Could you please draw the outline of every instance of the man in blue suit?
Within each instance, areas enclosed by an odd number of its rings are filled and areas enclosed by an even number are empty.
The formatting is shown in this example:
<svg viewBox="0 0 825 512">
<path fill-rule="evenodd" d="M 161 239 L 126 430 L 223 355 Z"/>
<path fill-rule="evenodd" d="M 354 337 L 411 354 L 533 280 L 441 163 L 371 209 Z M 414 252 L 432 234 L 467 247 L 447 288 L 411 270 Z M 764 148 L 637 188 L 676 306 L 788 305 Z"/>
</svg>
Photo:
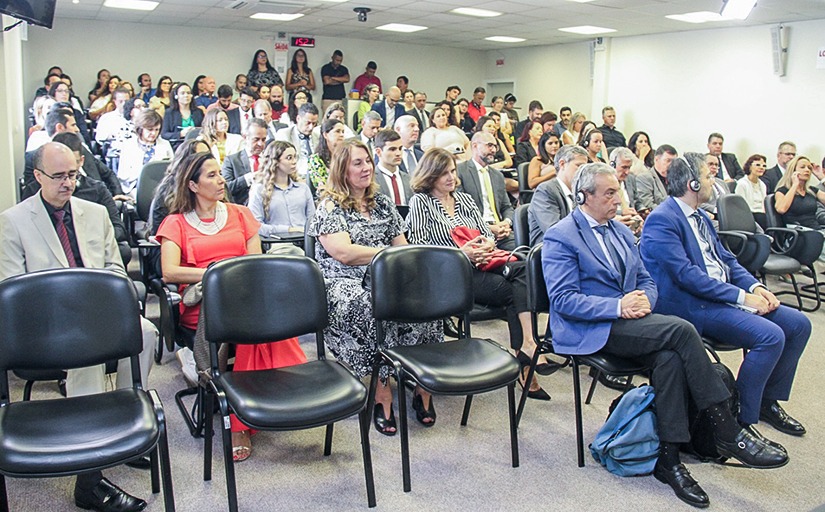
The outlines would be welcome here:
<svg viewBox="0 0 825 512">
<path fill-rule="evenodd" d="M 660 452 L 654 474 L 657 479 L 670 485 L 678 497 L 693 506 L 706 507 L 710 503 L 707 495 L 679 460 L 679 445 L 690 440 L 688 423 L 687 400 L 689 394 L 700 409 L 706 410 L 713 424 L 717 448 L 723 455 L 736 458 L 749 466 L 763 468 L 783 466 L 788 460 L 787 454 L 757 438 L 739 426 L 725 403 L 730 394 L 710 364 L 696 329 L 688 322 L 679 318 L 651 313 L 657 302 L 657 287 L 644 267 L 635 246 L 634 236 L 627 227 L 613 219 L 621 202 L 620 186 L 613 169 L 605 164 L 595 163 L 580 168 L 574 181 L 573 191 L 579 208 L 546 231 L 542 255 L 543 267 L 550 302 L 550 324 L 555 350 L 560 354 L 591 354 L 599 351 L 639 361 L 652 368 Z"/>
<path fill-rule="evenodd" d="M 739 422 L 753 431 L 752 425 L 762 419 L 784 433 L 801 436 L 806 429 L 796 420 L 787 414 L 777 402 L 788 400 L 799 359 L 811 334 L 811 323 L 802 312 L 781 305 L 773 294 L 742 267 L 720 241 L 707 214 L 698 208 L 712 194 L 713 180 L 702 154 L 688 153 L 673 162 L 668 173 L 668 199 L 648 216 L 643 233 L 641 255 L 660 291 L 660 299 L 654 310 L 659 313 L 677 315 L 692 323 L 699 332 L 748 350 L 739 372 L 737 383 L 740 399 Z"/>
<path fill-rule="evenodd" d="M 382 128 L 393 128 L 395 121 L 406 114 L 403 104 L 399 103 L 401 98 L 401 92 L 398 87 L 392 86 L 386 92 L 384 101 L 375 102 L 370 110 L 377 112 L 381 116 L 382 122 Z"/>
</svg>

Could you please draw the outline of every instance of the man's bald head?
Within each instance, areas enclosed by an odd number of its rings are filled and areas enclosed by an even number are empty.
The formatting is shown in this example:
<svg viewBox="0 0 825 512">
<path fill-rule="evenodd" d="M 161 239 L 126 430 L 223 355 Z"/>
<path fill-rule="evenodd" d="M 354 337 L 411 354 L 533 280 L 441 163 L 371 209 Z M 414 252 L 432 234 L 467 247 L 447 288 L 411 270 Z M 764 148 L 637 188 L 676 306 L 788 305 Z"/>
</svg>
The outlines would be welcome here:
<svg viewBox="0 0 825 512">
<path fill-rule="evenodd" d="M 70 199 L 75 188 L 78 171 L 78 164 L 70 148 L 63 144 L 55 142 L 49 142 L 38 148 L 35 154 L 33 163 L 35 171 L 35 178 L 41 186 L 41 194 L 44 200 L 56 208 L 62 208 Z"/>
</svg>

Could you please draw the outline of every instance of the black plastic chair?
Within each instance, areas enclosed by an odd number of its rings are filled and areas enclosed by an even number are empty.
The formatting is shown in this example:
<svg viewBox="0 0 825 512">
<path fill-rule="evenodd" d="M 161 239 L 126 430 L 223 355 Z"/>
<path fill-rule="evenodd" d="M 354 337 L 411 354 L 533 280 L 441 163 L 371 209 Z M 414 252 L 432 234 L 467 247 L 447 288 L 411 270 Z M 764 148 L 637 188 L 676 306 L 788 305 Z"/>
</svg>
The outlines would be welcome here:
<svg viewBox="0 0 825 512">
<path fill-rule="evenodd" d="M 524 205 L 529 204 L 532 198 L 534 191 L 529 185 L 528 180 L 528 172 L 529 162 L 523 162 L 517 166 L 517 174 L 519 189 L 519 204 Z"/>
<path fill-rule="evenodd" d="M 587 355 L 571 355 L 554 352 L 550 336 L 540 336 L 538 329 L 538 315 L 549 311 L 549 299 L 543 273 L 541 258 L 543 243 L 539 243 L 529 253 L 527 259 L 527 282 L 528 304 L 531 314 L 531 321 L 534 340 L 539 348 L 535 352 L 527 378 L 528 383 L 532 377 L 539 354 L 553 352 L 559 355 L 570 358 L 572 362 L 576 429 L 578 466 L 582 468 L 585 464 L 582 419 L 581 390 L 579 366 L 588 366 L 596 370 L 585 403 L 589 404 L 598 381 L 599 373 L 622 377 L 627 377 L 626 389 L 630 389 L 633 376 L 649 373 L 649 368 L 639 363 L 613 355 L 599 352 Z M 519 411 L 522 412 L 525 399 L 524 393 L 520 403 Z"/>
<path fill-rule="evenodd" d="M 466 395 L 461 425 L 467 425 L 473 395 L 506 387 L 508 396 L 512 466 L 518 468 L 519 460 L 514 388 L 519 372 L 519 363 L 507 350 L 492 340 L 471 338 L 468 318 L 473 302 L 471 267 L 463 252 L 454 248 L 427 246 L 403 246 L 384 249 L 376 255 L 370 265 L 372 306 L 381 361 L 376 361 L 371 382 L 369 410 L 372 410 L 380 366 L 385 364 L 393 367 L 399 390 L 399 427 L 401 438 L 403 488 L 406 493 L 411 490 L 405 383 L 409 379 L 433 395 Z M 384 348 L 385 333 L 383 321 L 415 323 L 439 320 L 448 316 L 461 316 L 465 318 L 463 336 L 459 340 L 442 343 Z M 449 284 L 445 285 L 444 277 L 449 275 Z"/>
<path fill-rule="evenodd" d="M 799 287 L 794 274 L 790 272 L 790 276 L 794 290 L 793 292 L 785 291 L 775 292 L 777 296 L 789 294 L 794 295 L 797 300 L 796 308 L 809 313 L 818 310 L 822 303 L 817 274 L 814 264 L 820 256 L 825 240 L 822 233 L 816 230 L 805 228 L 793 229 L 787 228 L 783 217 L 776 211 L 773 194 L 769 194 L 765 200 L 766 219 L 768 226 L 767 232 L 776 233 L 773 245 L 784 250 L 786 254 L 798 262 L 801 267 L 805 267 L 810 271 L 812 284 Z M 805 307 L 802 299 L 809 299 L 814 301 L 814 307 Z"/>
<path fill-rule="evenodd" d="M 515 209 L 513 223 L 513 232 L 516 246 L 530 246 L 530 233 L 528 216 L 529 204 L 521 204 Z"/>
<path fill-rule="evenodd" d="M 235 512 L 238 508 L 229 414 L 233 413 L 246 425 L 256 430 L 287 431 L 326 426 L 324 456 L 331 454 L 333 423 L 358 414 L 369 507 L 376 505 L 369 441 L 369 414 L 366 407 L 368 396 L 365 386 L 339 363 L 325 359 L 323 331 L 328 322 L 326 289 L 321 271 L 315 262 L 305 257 L 265 255 L 251 255 L 224 260 L 212 266 L 204 275 L 201 315 L 204 315 L 205 337 L 209 345 L 211 364 L 211 390 L 217 397 L 220 408 L 229 510 Z M 220 371 L 217 347 L 221 343 L 256 344 L 286 339 L 315 332 L 318 360 L 295 366 L 268 370 L 224 373 Z M 206 430 L 204 438 L 204 480 L 211 480 L 213 399 L 206 399 Z M 270 304 L 279 304 L 278 314 L 273 314 Z"/>
<path fill-rule="evenodd" d="M 766 263 L 771 254 L 771 238 L 766 234 L 753 232 L 755 228 L 754 219 L 744 198 L 735 194 L 726 194 L 718 198 L 717 209 L 719 228 L 718 234 L 726 248 L 736 257 L 739 264 L 756 276 Z"/>
<path fill-rule="evenodd" d="M 0 282 L 0 316 L 2 347 L 0 354 L 0 486 L 2 490 L 0 510 L 7 511 L 9 507 L 5 487 L 5 476 L 24 478 L 57 477 L 110 468 L 150 454 L 152 462 L 152 493 L 159 493 L 161 476 L 166 512 L 175 510 L 164 410 L 155 390 L 145 391 L 141 388 L 138 356 L 143 347 L 137 294 L 131 280 L 112 272 L 96 269 L 60 269 L 25 274 Z M 10 370 L 35 371 L 83 368 L 129 357 L 131 362 L 132 387 L 109 392 L 56 400 L 10 402 L 8 376 Z"/>
</svg>

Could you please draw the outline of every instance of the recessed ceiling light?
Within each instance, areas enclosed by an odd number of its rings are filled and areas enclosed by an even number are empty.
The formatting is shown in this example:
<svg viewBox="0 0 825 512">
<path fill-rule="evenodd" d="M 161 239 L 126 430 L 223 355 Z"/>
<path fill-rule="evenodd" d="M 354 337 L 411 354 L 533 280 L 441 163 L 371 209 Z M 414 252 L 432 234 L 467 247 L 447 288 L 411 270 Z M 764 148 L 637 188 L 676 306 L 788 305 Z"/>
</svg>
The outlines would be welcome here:
<svg viewBox="0 0 825 512">
<path fill-rule="evenodd" d="M 456 14 L 479 17 L 494 17 L 499 16 L 503 13 L 494 11 L 487 10 L 467 7 L 463 7 L 459 8 L 456 8 L 448 12 Z"/>
<path fill-rule="evenodd" d="M 285 22 L 294 20 L 304 16 L 304 14 L 298 13 L 294 14 L 274 13 L 257 13 L 250 16 L 250 18 L 254 19 L 272 21 L 280 21 Z"/>
<path fill-rule="evenodd" d="M 492 36 L 490 37 L 486 37 L 485 40 L 497 42 L 508 43 L 515 43 L 527 41 L 523 38 L 504 36 Z"/>
<path fill-rule="evenodd" d="M 322 0 L 320 1 L 331 3 L 341 3 L 349 1 L 347 0 Z"/>
<path fill-rule="evenodd" d="M 567 0 L 569 1 L 577 3 L 588 3 L 593 1 L 595 0 Z"/>
<path fill-rule="evenodd" d="M 376 29 L 381 30 L 398 32 L 407 33 L 417 32 L 418 31 L 425 30 L 429 27 L 397 23 L 391 23 L 376 27 Z"/>
<path fill-rule="evenodd" d="M 669 19 L 690 23 L 701 23 L 717 21 L 722 21 L 725 19 L 719 14 L 714 12 L 704 11 L 697 12 L 693 12 L 683 14 L 669 15 L 664 16 Z"/>
<path fill-rule="evenodd" d="M 105 0 L 104 5 L 105 7 L 125 9 L 148 11 L 152 11 L 157 7 L 158 3 L 157 1 L 141 0 Z"/>
<path fill-rule="evenodd" d="M 721 11 L 721 16 L 727 19 L 745 20 L 756 5 L 756 0 L 725 0 L 724 4 Z"/>
<path fill-rule="evenodd" d="M 563 28 L 559 28 L 558 30 L 571 33 L 586 35 L 592 35 L 616 32 L 616 30 L 614 29 L 600 27 L 594 26 L 586 25 L 584 26 L 569 27 Z"/>
</svg>

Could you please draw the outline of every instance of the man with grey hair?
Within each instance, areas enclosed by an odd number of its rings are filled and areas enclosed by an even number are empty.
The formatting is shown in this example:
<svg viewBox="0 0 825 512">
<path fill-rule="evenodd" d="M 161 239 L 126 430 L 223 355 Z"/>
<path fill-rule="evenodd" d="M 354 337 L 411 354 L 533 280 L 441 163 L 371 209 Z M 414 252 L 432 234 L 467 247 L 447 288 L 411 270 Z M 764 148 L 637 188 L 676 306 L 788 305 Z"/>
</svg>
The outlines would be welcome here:
<svg viewBox="0 0 825 512">
<path fill-rule="evenodd" d="M 528 218 L 530 230 L 530 244 L 535 245 L 541 241 L 547 229 L 566 217 L 576 206 L 572 187 L 574 177 L 579 167 L 587 163 L 588 156 L 586 150 L 580 146 L 574 145 L 565 145 L 560 148 L 555 157 L 557 176 L 548 181 L 542 183 L 536 188 L 528 208 Z"/>
<path fill-rule="evenodd" d="M 616 114 L 615 109 L 611 106 L 605 106 L 602 110 L 603 125 L 597 129 L 602 133 L 604 146 L 608 148 L 626 147 L 626 140 L 623 134 L 615 128 L 616 118 Z"/>
<path fill-rule="evenodd" d="M 642 218 L 635 209 L 636 185 L 636 175 L 630 172 L 635 160 L 635 156 L 632 151 L 625 147 L 618 147 L 611 152 L 609 160 L 610 166 L 614 168 L 621 188 L 621 197 L 622 203 L 615 219 L 627 226 L 639 237 L 642 225 Z"/>
<path fill-rule="evenodd" d="M 401 135 L 402 149 L 402 161 L 399 166 L 400 170 L 413 175 L 418 163 L 425 153 L 415 146 L 420 134 L 419 124 L 413 116 L 409 115 L 404 115 L 397 119 L 393 128 L 397 132 Z"/>
<path fill-rule="evenodd" d="M 546 232 L 542 252 L 542 265 L 550 303 L 549 315 L 555 353 L 577 355 L 601 353 L 640 361 L 649 366 L 656 386 L 654 402 L 660 450 L 653 474 L 656 479 L 669 485 L 680 499 L 696 507 L 708 507 L 709 498 L 679 459 L 680 444 L 690 441 L 687 397 L 691 397 L 698 410 L 703 410 L 712 425 L 716 447 L 723 456 L 736 458 L 752 468 L 778 467 L 787 463 L 787 455 L 752 435 L 738 425 L 727 403 L 730 393 L 712 366 L 696 329 L 688 322 L 678 317 L 652 313 L 657 304 L 657 286 L 643 265 L 632 232 L 613 218 L 620 203 L 619 184 L 612 167 L 601 163 L 584 165 L 578 172 L 574 187 L 579 207 Z M 659 258 L 668 258 L 668 250 L 659 253 Z"/>
<path fill-rule="evenodd" d="M 735 154 L 731 153 L 724 153 L 723 150 L 724 139 L 721 133 L 714 132 L 709 135 L 707 143 L 708 152 L 719 159 L 720 166 L 718 174 L 719 178 L 727 182 L 731 182 L 739 179 L 744 176 L 744 171 L 739 163 Z"/>
<path fill-rule="evenodd" d="M 775 166 L 767 170 L 760 179 L 766 184 L 767 195 L 775 192 L 776 186 L 784 175 L 787 165 L 797 154 L 797 149 L 795 143 L 788 141 L 784 141 L 779 145 L 776 158 L 777 162 Z"/>
<path fill-rule="evenodd" d="M 226 157 L 222 167 L 222 175 L 231 194 L 233 203 L 247 205 L 249 192 L 255 173 L 261 169 L 262 159 L 260 155 L 265 148 L 268 135 L 265 119 L 251 118 L 248 123 L 244 132 L 244 149 Z"/>
<path fill-rule="evenodd" d="M 314 152 L 319 140 L 319 135 L 314 135 L 313 130 L 318 124 L 319 111 L 313 103 L 306 103 L 299 108 L 296 118 L 296 123 L 292 126 L 281 129 L 276 134 L 275 140 L 280 140 L 290 142 L 296 148 L 298 159 L 297 166 L 297 170 L 300 175 L 306 176 L 309 158 Z"/>
<path fill-rule="evenodd" d="M 667 198 L 667 191 L 666 186 L 668 169 L 671 163 L 678 155 L 677 151 L 672 145 L 664 144 L 656 149 L 654 155 L 654 167 L 638 175 L 636 182 L 637 186 L 636 203 L 635 208 L 643 217 Z"/>
<path fill-rule="evenodd" d="M 427 100 L 427 94 L 421 91 L 419 91 L 414 94 L 414 108 L 406 112 L 414 117 L 415 117 L 419 124 L 420 132 L 422 132 L 429 127 L 429 117 L 430 113 L 425 109 Z"/>
<path fill-rule="evenodd" d="M 367 111 L 361 121 L 361 131 L 359 135 L 361 142 L 368 146 L 371 155 L 375 156 L 375 146 L 374 139 L 381 125 L 382 120 L 379 114 L 373 111 Z"/>
<path fill-rule="evenodd" d="M 486 222 L 496 238 L 496 244 L 499 249 L 512 250 L 516 247 L 512 231 L 514 211 L 506 190 L 504 177 L 499 170 L 490 167 L 495 158 L 495 154 L 498 150 L 498 142 L 491 134 L 484 132 L 476 132 L 472 139 L 472 159 L 457 165 L 457 172 L 461 183 L 459 190 L 468 194 L 472 197 L 482 215 L 482 219 Z"/>
</svg>

